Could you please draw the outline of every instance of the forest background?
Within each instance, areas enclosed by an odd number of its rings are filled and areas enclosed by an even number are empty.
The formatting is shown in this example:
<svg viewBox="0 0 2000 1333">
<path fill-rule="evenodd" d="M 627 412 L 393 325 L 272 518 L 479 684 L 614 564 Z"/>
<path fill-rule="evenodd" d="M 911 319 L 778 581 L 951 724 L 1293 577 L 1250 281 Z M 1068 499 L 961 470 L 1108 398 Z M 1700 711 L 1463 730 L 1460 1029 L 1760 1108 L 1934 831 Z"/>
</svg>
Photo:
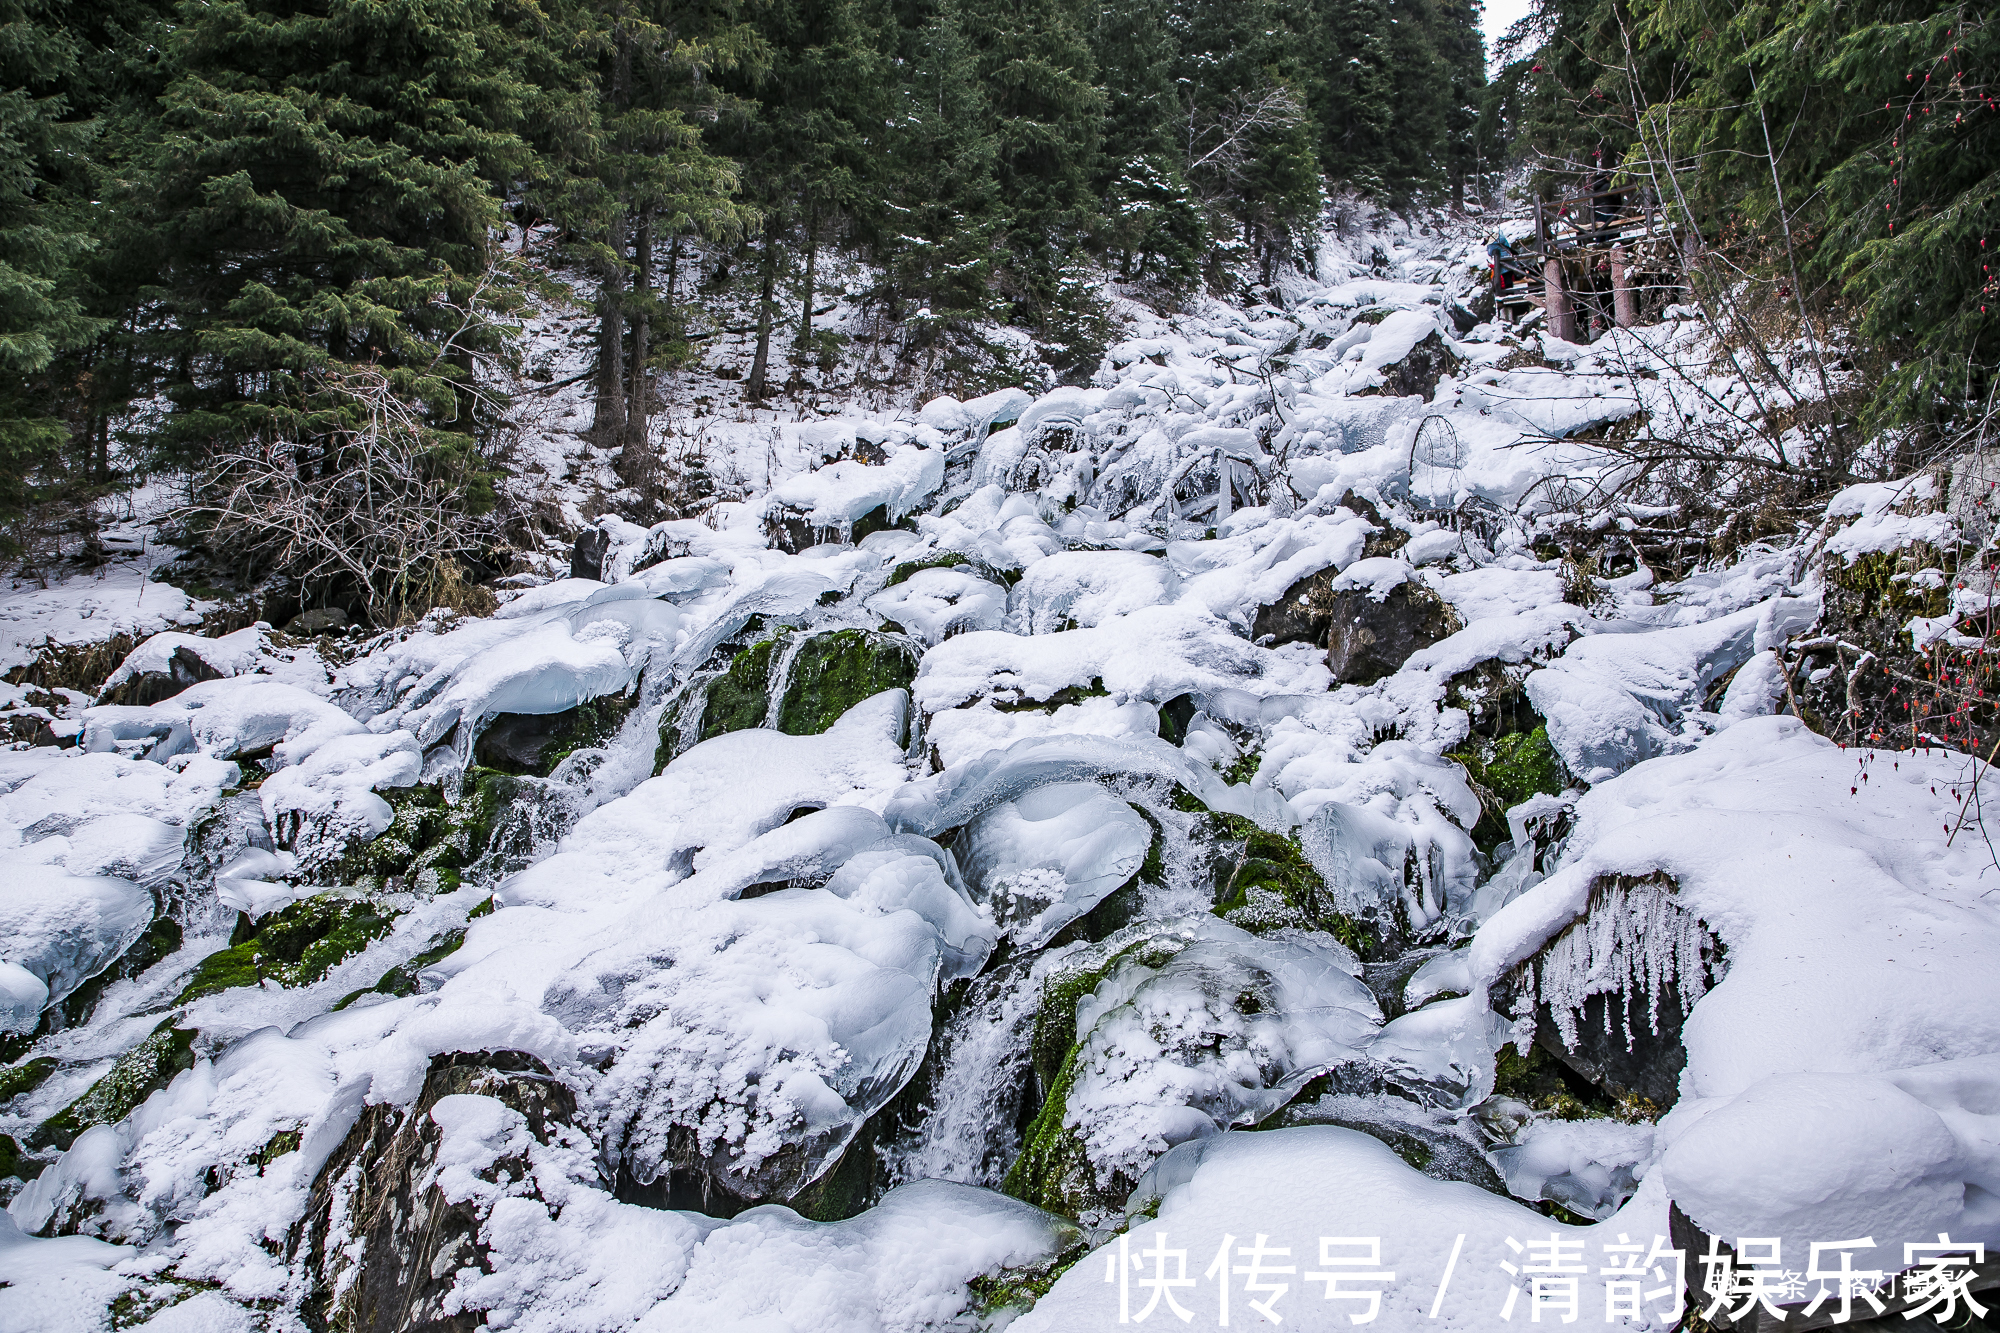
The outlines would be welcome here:
<svg viewBox="0 0 2000 1333">
<path fill-rule="evenodd" d="M 1824 344 L 1831 329 L 1868 371 L 1856 429 L 1954 440 L 1992 420 L 2000 305 L 1991 240 L 2000 239 L 2000 41 L 1990 9 L 1912 0 L 1541 0 L 1487 52 L 1473 0 L 44 0 L 0 0 L 0 538 L 16 560 L 89 539 L 95 501 L 149 473 L 179 478 L 187 539 L 256 574 L 289 560 L 286 542 L 242 515 L 323 482 L 420 500 L 434 520 L 399 547 L 386 584 L 363 562 L 380 618 L 428 608 L 447 585 L 492 572 L 474 522 L 493 505 L 494 432 L 509 406 L 489 369 L 516 354 L 523 305 L 560 276 L 595 309 L 595 437 L 641 466 L 657 377 L 696 356 L 703 323 L 725 297 L 755 323 L 746 400 L 775 393 L 774 344 L 798 361 L 839 359 L 839 336 L 812 323 L 826 256 L 856 257 L 872 277 L 860 300 L 900 327 L 911 355 L 1003 325 L 1026 331 L 1055 376 L 1087 378 L 1108 335 L 1107 283 L 1167 308 L 1205 293 L 1273 302 L 1283 273 L 1312 269 L 1317 239 L 1344 206 L 1500 215 L 1595 180 L 1646 191 L 1681 229 L 1693 293 Z M 505 242 L 531 232 L 548 240 L 541 264 Z M 1809 459 L 1819 489 L 1842 480 L 1843 462 Z"/>
</svg>

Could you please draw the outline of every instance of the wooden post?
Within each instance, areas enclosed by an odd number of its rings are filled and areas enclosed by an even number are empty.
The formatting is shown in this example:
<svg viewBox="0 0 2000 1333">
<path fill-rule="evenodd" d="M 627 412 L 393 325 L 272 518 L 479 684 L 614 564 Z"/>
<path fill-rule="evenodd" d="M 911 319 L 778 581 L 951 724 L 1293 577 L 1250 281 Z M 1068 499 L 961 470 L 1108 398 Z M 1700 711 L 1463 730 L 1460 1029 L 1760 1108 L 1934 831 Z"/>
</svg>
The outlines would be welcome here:
<svg viewBox="0 0 2000 1333">
<path fill-rule="evenodd" d="M 1573 313 L 1566 292 L 1564 276 L 1560 259 L 1552 255 L 1544 260 L 1544 295 L 1549 331 L 1552 335 L 1566 342 L 1576 342 L 1576 335 Z"/>
<path fill-rule="evenodd" d="M 1627 270 L 1631 259 L 1624 246 L 1614 246 L 1610 256 L 1614 311 L 1614 321 L 1617 327 L 1630 329 L 1637 321 L 1636 297 Z"/>
</svg>

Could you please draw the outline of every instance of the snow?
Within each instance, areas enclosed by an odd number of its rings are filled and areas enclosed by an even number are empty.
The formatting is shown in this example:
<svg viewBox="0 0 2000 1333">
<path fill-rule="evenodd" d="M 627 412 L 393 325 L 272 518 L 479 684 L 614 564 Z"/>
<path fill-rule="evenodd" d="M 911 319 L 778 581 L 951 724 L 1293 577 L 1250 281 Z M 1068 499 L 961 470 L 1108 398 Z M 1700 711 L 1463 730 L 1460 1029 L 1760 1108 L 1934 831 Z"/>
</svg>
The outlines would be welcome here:
<svg viewBox="0 0 2000 1333">
<path fill-rule="evenodd" d="M 801 474 L 772 489 L 767 503 L 774 514 L 786 508 L 800 513 L 815 528 L 848 530 L 856 519 L 876 508 L 885 508 L 891 524 L 900 520 L 943 483 L 944 457 L 936 450 L 901 446 L 892 452 L 884 465 L 871 466 L 855 461 L 839 461 L 819 470 Z"/>
<path fill-rule="evenodd" d="M 682 616 L 678 608 L 648 597 L 643 587 L 617 586 L 590 593 L 571 609 L 553 608 L 526 619 L 513 636 L 473 652 L 449 667 L 432 671 L 410 694 L 396 721 L 427 747 L 456 732 L 456 747 L 462 759 L 469 757 L 476 734 L 491 718 L 502 713 L 549 714 L 565 712 L 590 699 L 623 692 L 635 682 L 656 654 L 669 655 L 677 645 Z"/>
<path fill-rule="evenodd" d="M 1034 789 L 1018 799 L 992 808 L 967 825 L 960 841 L 967 876 L 1017 949 L 1035 949 L 1138 873 L 1152 839 L 1151 828 L 1130 807 L 1091 783 L 1056 783 Z"/>
<path fill-rule="evenodd" d="M 904 582 L 871 596 L 866 605 L 886 620 L 893 621 L 922 638 L 927 645 L 934 646 L 956 633 L 972 630 L 999 630 L 1006 613 L 1008 597 L 1006 590 L 982 578 L 950 568 L 920 569 Z"/>
<path fill-rule="evenodd" d="M 1036 562 L 1016 586 L 1011 597 L 1013 609 L 1028 634 L 1044 635 L 1069 623 L 1087 628 L 1172 599 L 1179 581 L 1166 561 L 1136 552 L 1118 551 L 1070 551 L 1056 553 Z"/>
<path fill-rule="evenodd" d="M 413 786 L 422 774 L 422 751 L 409 731 L 399 730 L 380 735 L 364 733 L 339 737 L 319 747 L 302 762 L 271 775 L 258 790 L 266 821 L 274 828 L 291 828 L 286 845 L 309 863 L 317 852 L 336 856 L 351 838 L 373 838 L 388 829 L 394 812 L 376 792 L 381 789 Z"/>
<path fill-rule="evenodd" d="M 1524 1206 L 1463 1183 L 1431 1180 L 1405 1165 L 1384 1143 L 1354 1130 L 1315 1125 L 1252 1133 L 1234 1132 L 1188 1143 L 1162 1160 L 1140 1193 L 1159 1202 L 1156 1220 L 1142 1221 L 1074 1265 L 1036 1307 L 1012 1326 L 1014 1333 L 1076 1333 L 1117 1324 L 1122 1311 L 1133 1321 L 1153 1294 L 1142 1282 L 1158 1274 L 1156 1259 L 1140 1257 L 1166 1249 L 1168 1275 L 1178 1271 L 1171 1253 L 1184 1252 L 1190 1285 L 1174 1293 L 1195 1322 L 1217 1319 L 1227 1298 L 1231 1321 L 1262 1321 L 1250 1301 L 1261 1301 L 1290 1328 L 1327 1333 L 1351 1328 L 1374 1308 L 1377 1328 L 1501 1329 L 1530 1316 L 1525 1293 L 1509 1303 L 1507 1292 L 1527 1286 L 1500 1266 L 1523 1267 L 1523 1256 L 1506 1242 L 1582 1241 L 1581 1260 L 1594 1268 L 1606 1261 L 1600 1248 L 1622 1232 L 1644 1243 L 1667 1232 L 1665 1198 L 1646 1189 L 1614 1218 L 1590 1228 L 1558 1225 Z M 1246 1290 L 1249 1249 L 1259 1244 L 1288 1252 L 1263 1259 L 1264 1272 L 1289 1265 L 1295 1273 L 1266 1276 L 1263 1294 Z M 1582 1317 L 1597 1323 L 1603 1309 L 1603 1286 L 1594 1274 L 1581 1280 Z M 1225 1243 L 1231 1246 L 1227 1292 L 1211 1261 Z M 1335 1241 L 1322 1251 L 1323 1237 L 1380 1241 L 1378 1248 Z M 1338 1288 L 1311 1275 L 1342 1274 Z M 1146 1322 L 1171 1315 L 1163 1301 Z M 1664 1311 L 1665 1298 L 1646 1305 L 1649 1312 Z M 1117 1281 L 1121 1257 L 1129 1283 Z M 1379 1292 L 1379 1305 L 1358 1294 Z"/>
<path fill-rule="evenodd" d="M 0 938 L 6 961 L 41 982 L 46 1003 L 55 1003 L 117 959 L 154 919 L 152 897 L 130 881 L 105 876 L 87 877 L 61 873 L 21 874 L 17 871 L 4 897 L 0 897 Z M 7 1030 L 20 1032 L 32 1029 L 38 1010 L 32 1016 L 21 1014 L 18 999 Z M 19 984 L 8 988 L 19 995 Z"/>
<path fill-rule="evenodd" d="M 96 643 L 122 634 L 142 638 L 166 630 L 198 623 L 209 606 L 170 584 L 150 581 L 152 569 L 174 554 L 165 548 L 140 559 L 115 560 L 91 573 L 60 579 L 45 587 L 15 579 L 0 594 L 0 672 L 31 664 L 45 648 Z"/>
<path fill-rule="evenodd" d="M 155 634 L 140 644 L 105 680 L 100 693 L 106 693 L 137 675 L 170 673 L 175 654 L 184 652 L 200 660 L 213 674 L 224 677 L 261 674 L 314 691 L 323 690 L 329 676 L 312 647 L 280 649 L 272 644 L 269 625 L 259 624 L 214 638 L 172 631 Z"/>
<path fill-rule="evenodd" d="M 1151 950 L 1126 957 L 1077 1006 L 1078 1055 L 1062 1123 L 1084 1139 L 1100 1180 L 1120 1171 L 1135 1179 L 1166 1149 L 1237 1124 L 1254 1124 L 1287 1101 L 1311 1076 L 1360 1057 L 1380 1021 L 1379 1007 L 1365 986 L 1348 971 L 1349 956 L 1337 946 L 1260 938 L 1208 915 L 1175 924 L 1148 943 L 1175 949 L 1162 963 Z"/>
<path fill-rule="evenodd" d="M 1714 1183 L 1673 1191 L 1697 1222 L 1719 1233 L 1828 1236 L 1852 1224 L 1886 1244 L 1933 1237 L 1939 1228 L 1890 1200 L 1956 1190 L 1945 1227 L 1972 1240 L 1999 1236 L 1984 1212 L 1986 1162 L 1975 1130 L 1941 1167 L 1932 1148 L 1885 1158 L 1873 1150 L 1822 1149 L 1825 1137 L 1801 1133 L 1803 1106 L 1837 1094 L 1841 1106 L 1882 1105 L 1881 1116 L 1829 1112 L 1811 1123 L 1848 1135 L 1913 1114 L 1879 1087 L 1924 1067 L 1966 1061 L 1950 1078 L 1919 1085 L 1949 1106 L 1992 1084 L 1992 1066 L 1975 1061 L 2000 1046 L 1994 973 L 1982 963 L 2000 946 L 2000 923 L 1980 904 L 1992 869 L 1982 844 L 1948 839 L 1944 825 L 1957 814 L 1949 787 L 1964 780 L 1964 760 L 1938 752 L 1902 752 L 1886 772 L 1874 764 L 1861 792 L 1859 756 L 1810 733 L 1793 717 L 1759 717 L 1738 722 L 1688 754 L 1655 759 L 1589 791 L 1577 804 L 1577 824 L 1561 869 L 1499 911 L 1475 936 L 1470 957 L 1474 981 L 1486 987 L 1584 915 L 1599 876 L 1670 875 L 1674 916 L 1698 920 L 1727 948 L 1727 974 L 1690 1010 L 1682 1033 L 1688 1054 L 1679 1103 L 1658 1129 L 1665 1162 Z M 1686 974 L 1688 936 L 1680 931 L 1639 932 L 1633 919 L 1610 914 L 1585 932 L 1633 931 L 1636 941 L 1595 943 L 1560 970 L 1565 994 L 1616 986 L 1610 976 L 1581 980 L 1607 956 L 1660 977 Z M 1801 1146 L 1744 1176 L 1748 1153 L 1781 1137 Z M 1860 1189 L 1849 1173 L 1887 1171 L 1894 1180 Z M 1725 1115 L 1684 1150 L 1678 1144 L 1713 1115 Z M 1745 1146 L 1723 1155 L 1719 1134 Z M 1956 1172 L 1948 1186 L 1931 1177 Z"/>
<path fill-rule="evenodd" d="M 221 759 L 232 759 L 270 749 L 274 766 L 300 762 L 328 740 L 362 731 L 361 724 L 327 700 L 300 687 L 257 676 L 201 682 L 152 707 L 99 705 L 84 713 L 83 749 L 93 753 L 129 751 L 159 763 L 191 751 Z"/>
<path fill-rule="evenodd" d="M 1759 633 L 1781 637 L 1810 625 L 1818 609 L 1809 599 L 1773 600 L 1774 618 L 1767 619 L 1763 608 L 1752 608 L 1703 624 L 1642 633 L 1600 634 L 1576 642 L 1547 668 L 1531 675 L 1525 683 L 1529 698 L 1548 721 L 1550 739 L 1570 770 L 1588 782 L 1601 782 L 1643 760 L 1687 748 L 1700 733 L 1688 723 L 1712 684 L 1752 656 Z"/>
</svg>

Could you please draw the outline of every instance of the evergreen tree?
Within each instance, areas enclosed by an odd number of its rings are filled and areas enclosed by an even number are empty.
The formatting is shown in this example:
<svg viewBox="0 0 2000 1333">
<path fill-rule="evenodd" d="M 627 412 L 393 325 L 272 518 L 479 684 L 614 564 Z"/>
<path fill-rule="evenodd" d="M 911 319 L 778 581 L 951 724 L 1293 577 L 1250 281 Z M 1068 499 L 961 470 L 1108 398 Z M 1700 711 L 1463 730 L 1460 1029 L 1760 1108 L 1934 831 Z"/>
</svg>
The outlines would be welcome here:
<svg viewBox="0 0 2000 1333">
<path fill-rule="evenodd" d="M 52 21 L 48 8 L 34 0 L 0 0 L 0 32 L 7 34 L 0 56 L 7 91 L 0 93 L 0 377 L 0 518 L 12 518 L 26 505 L 35 471 L 59 455 L 67 438 L 56 389 L 45 377 L 60 351 L 84 342 L 96 329 L 73 287 L 76 265 L 91 244 L 79 215 L 77 165 L 88 145 L 90 126 L 73 119 L 60 89 L 75 73 L 79 44 Z"/>
<path fill-rule="evenodd" d="M 518 132 L 532 92 L 508 59 L 492 0 L 411 0 L 395 6 L 345 0 L 326 6 L 294 0 L 221 0 L 185 4 L 168 53 L 170 80 L 161 98 L 161 132 L 148 182 L 159 262 L 155 330 L 176 371 L 167 389 L 175 408 L 169 439 L 174 457 L 198 463 L 209 442 L 272 430 L 297 437 L 334 424 L 324 405 L 306 410 L 300 395 L 307 376 L 345 364 L 376 363 L 387 369 L 397 392 L 425 401 L 437 422 L 462 432 L 470 426 L 466 386 L 473 352 L 497 347 L 492 238 L 499 223 L 496 187 L 524 174 L 529 152 Z"/>
<path fill-rule="evenodd" d="M 996 154 L 995 176 L 1003 235 L 1013 260 L 1001 284 L 1013 318 L 1032 326 L 1067 317 L 1063 272 L 1098 214 L 1093 179 L 1102 134 L 1105 97 L 1097 85 L 1079 0 L 962 0 L 961 24 L 973 54 L 975 71 L 991 108 Z"/>
<path fill-rule="evenodd" d="M 1198 278 L 1208 231 L 1198 197 L 1186 176 L 1184 119 L 1173 79 L 1178 50 L 1158 0 L 1108 0 L 1099 7 L 1092 48 L 1106 96 L 1100 192 L 1105 200 L 1099 241 L 1118 256 L 1122 276 L 1157 279 L 1170 287 L 1183 287 Z"/>
<path fill-rule="evenodd" d="M 803 300 L 798 346 L 810 344 L 818 248 L 845 221 L 872 205 L 871 185 L 891 108 L 887 54 L 894 42 L 889 12 L 882 0 L 756 0 L 746 13 L 768 48 L 768 64 L 738 79 L 737 92 L 758 104 L 754 113 L 718 125 L 717 148 L 738 160 L 746 197 L 763 215 L 757 246 L 757 342 L 745 388 L 754 399 L 766 395 L 778 278 L 787 266 L 787 247 L 797 249 Z"/>
<path fill-rule="evenodd" d="M 899 295 L 921 301 L 941 323 L 975 320 L 989 314 L 995 276 L 1003 264 L 997 171 L 998 149 L 990 104 L 978 79 L 975 54 L 965 32 L 960 0 L 939 0 L 904 37 L 896 122 L 887 150 L 888 199 L 878 242 L 889 263 Z"/>
<path fill-rule="evenodd" d="M 1186 174 L 1204 193 L 1216 214 L 1233 222 L 1241 234 L 1241 249 L 1220 250 L 1219 254 L 1252 258 L 1268 283 L 1278 260 L 1298 257 L 1298 242 L 1314 225 L 1320 212 L 1322 171 L 1308 107 L 1311 79 L 1308 46 L 1299 35 L 1300 14 L 1289 12 L 1275 0 L 1180 0 L 1177 15 L 1180 62 L 1178 79 L 1186 101 Z"/>
<path fill-rule="evenodd" d="M 723 109 L 709 79 L 715 71 L 759 64 L 763 45 L 728 3 L 703 8 L 652 0 L 597 0 L 585 13 L 584 46 L 599 53 L 595 84 L 606 95 L 590 99 L 596 115 L 565 154 L 548 154 L 552 201 L 561 218 L 589 241 L 583 251 L 597 275 L 598 357 L 594 430 L 601 443 L 623 445 L 621 470 L 627 483 L 648 484 L 654 460 L 649 444 L 655 326 L 673 327 L 671 294 L 663 301 L 656 285 L 658 248 L 663 234 L 669 242 L 670 273 L 678 270 L 679 238 L 692 233 L 714 237 L 737 229 L 748 219 L 730 200 L 738 185 L 734 165 L 707 152 L 694 116 Z"/>
</svg>

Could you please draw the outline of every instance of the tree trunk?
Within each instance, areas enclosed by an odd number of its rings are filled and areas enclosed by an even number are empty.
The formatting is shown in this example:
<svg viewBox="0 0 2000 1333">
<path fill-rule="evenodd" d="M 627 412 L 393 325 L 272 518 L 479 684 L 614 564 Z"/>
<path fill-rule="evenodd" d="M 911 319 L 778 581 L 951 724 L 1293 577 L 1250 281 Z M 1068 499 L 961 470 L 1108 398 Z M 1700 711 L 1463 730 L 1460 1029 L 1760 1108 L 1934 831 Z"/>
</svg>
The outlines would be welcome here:
<svg viewBox="0 0 2000 1333">
<path fill-rule="evenodd" d="M 814 294 L 816 274 L 816 238 L 815 215 L 809 209 L 806 221 L 804 283 L 801 320 L 795 361 L 802 366 L 810 362 Z"/>
<path fill-rule="evenodd" d="M 764 399 L 766 393 L 766 374 L 769 356 L 770 337 L 774 311 L 774 290 L 776 263 L 775 244 L 767 228 L 762 244 L 757 333 L 754 355 L 746 386 L 746 394 L 752 401 Z"/>
<path fill-rule="evenodd" d="M 635 295 L 625 436 L 626 440 L 628 472 L 635 477 L 640 458 L 647 448 L 651 390 L 650 376 L 647 368 L 653 288 L 654 215 L 650 207 L 640 213 L 635 244 L 636 252 Z"/>
<path fill-rule="evenodd" d="M 593 435 L 600 448 L 622 443 L 626 435 L 626 407 L 624 373 L 624 313 L 622 308 L 627 238 L 627 219 L 622 198 L 616 202 L 607 229 L 608 262 L 603 266 L 599 295 L 600 323 Z M 612 86 L 609 100 L 615 112 L 626 108 L 630 63 L 630 42 L 621 4 L 613 8 L 618 17 L 611 34 L 614 59 Z"/>
<path fill-rule="evenodd" d="M 1622 245 L 1612 249 L 1610 261 L 1613 290 L 1614 320 L 1619 328 L 1631 328 L 1637 323 L 1637 305 L 1629 273 L 1630 257 Z"/>
<path fill-rule="evenodd" d="M 1553 336 L 1563 341 L 1574 343 L 1577 337 L 1571 306 L 1567 296 L 1564 271 L 1560 260 L 1551 256 L 1544 263 L 1544 305 L 1546 312 L 1548 329 Z"/>
<path fill-rule="evenodd" d="M 623 262 L 625 251 L 625 217 L 622 208 L 614 214 L 609 226 L 608 244 L 612 257 L 603 267 L 599 294 L 600 326 L 598 341 L 598 369 L 593 432 L 600 447 L 619 443 L 625 435 L 625 402 L 623 364 L 623 339 L 624 325 L 622 304 Z"/>
</svg>

